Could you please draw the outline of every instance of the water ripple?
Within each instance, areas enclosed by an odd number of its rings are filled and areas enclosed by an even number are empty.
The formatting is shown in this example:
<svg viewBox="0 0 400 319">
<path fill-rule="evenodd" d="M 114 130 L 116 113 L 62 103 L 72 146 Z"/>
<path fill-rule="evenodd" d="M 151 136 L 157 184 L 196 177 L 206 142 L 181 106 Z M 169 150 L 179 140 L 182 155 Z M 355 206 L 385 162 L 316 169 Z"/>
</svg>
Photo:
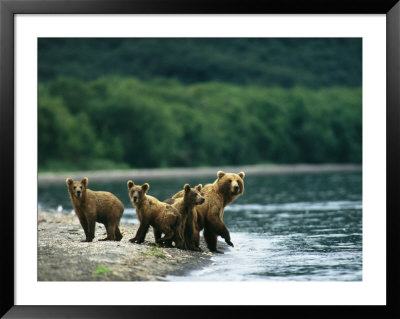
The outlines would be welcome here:
<svg viewBox="0 0 400 319">
<path fill-rule="evenodd" d="M 337 210 L 358 209 L 362 209 L 362 201 L 329 201 L 327 202 L 299 202 L 280 204 L 269 204 L 265 205 L 255 204 L 232 204 L 226 207 L 224 211 L 245 211 L 268 212 L 293 211 L 326 211 Z"/>
</svg>

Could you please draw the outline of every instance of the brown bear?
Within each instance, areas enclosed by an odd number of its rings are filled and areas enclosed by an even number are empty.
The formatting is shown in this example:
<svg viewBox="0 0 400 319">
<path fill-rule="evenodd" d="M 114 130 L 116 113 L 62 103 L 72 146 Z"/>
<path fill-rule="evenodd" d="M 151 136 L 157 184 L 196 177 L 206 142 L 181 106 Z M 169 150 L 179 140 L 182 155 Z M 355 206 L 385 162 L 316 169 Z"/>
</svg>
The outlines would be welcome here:
<svg viewBox="0 0 400 319">
<path fill-rule="evenodd" d="M 183 197 L 178 198 L 174 199 L 168 199 L 163 202 L 170 203 L 174 207 L 181 213 L 182 217 L 182 223 L 185 247 L 187 249 L 200 251 L 199 243 L 200 239 L 199 232 L 197 225 L 197 213 L 195 209 L 195 205 L 201 205 L 205 200 L 203 196 L 200 193 L 202 187 L 201 183 L 194 188 L 191 188 L 189 184 L 185 184 L 183 190 L 184 194 Z"/>
<path fill-rule="evenodd" d="M 156 198 L 146 194 L 150 187 L 148 183 L 146 183 L 140 186 L 136 186 L 132 180 L 128 180 L 127 184 L 129 196 L 132 203 L 136 208 L 136 213 L 140 223 L 139 228 L 134 238 L 130 239 L 130 242 L 135 243 L 143 243 L 148 230 L 149 226 L 153 226 L 154 235 L 156 243 L 169 245 L 170 247 L 174 241 L 175 243 L 175 247 L 183 249 L 184 247 L 184 243 L 182 229 L 182 219 L 177 209 L 166 203 L 161 202 Z M 160 237 L 164 234 L 163 238 Z"/>
<path fill-rule="evenodd" d="M 204 229 L 204 237 L 208 247 L 211 252 L 222 253 L 217 250 L 217 239 L 218 235 L 225 239 L 225 242 L 232 247 L 234 246 L 230 238 L 230 234 L 223 221 L 224 207 L 231 203 L 235 199 L 244 192 L 244 181 L 245 173 L 241 172 L 237 174 L 231 173 L 226 173 L 222 171 L 217 171 L 217 178 L 214 183 L 205 185 L 202 189 L 201 194 L 205 199 L 204 203 L 195 207 L 197 214 L 197 224 L 198 230 Z M 183 190 L 173 196 L 174 199 L 179 198 L 184 196 Z"/>
<path fill-rule="evenodd" d="M 123 214 L 124 208 L 123 204 L 116 196 L 109 192 L 101 191 L 93 191 L 87 188 L 88 182 L 88 178 L 84 177 L 81 182 L 73 181 L 73 178 L 67 178 L 66 181 L 70 198 L 74 209 L 84 230 L 86 237 L 86 242 L 90 242 L 94 239 L 96 221 L 97 222 L 104 224 L 107 232 L 107 237 L 100 240 L 114 240 L 119 241 L 122 239 L 122 235 L 119 229 L 120 220 Z"/>
</svg>

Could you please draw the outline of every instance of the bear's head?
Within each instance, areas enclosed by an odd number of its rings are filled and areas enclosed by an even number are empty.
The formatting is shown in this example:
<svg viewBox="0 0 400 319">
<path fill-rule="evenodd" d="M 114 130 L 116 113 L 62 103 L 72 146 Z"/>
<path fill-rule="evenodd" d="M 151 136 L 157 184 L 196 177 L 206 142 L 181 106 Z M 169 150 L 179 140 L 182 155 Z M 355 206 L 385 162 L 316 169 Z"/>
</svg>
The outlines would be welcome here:
<svg viewBox="0 0 400 319">
<path fill-rule="evenodd" d="M 197 185 L 195 188 L 191 188 L 189 184 L 185 184 L 184 187 L 184 200 L 187 204 L 194 205 L 199 205 L 204 203 L 205 199 L 200 193 L 202 186 L 201 184 Z"/>
<path fill-rule="evenodd" d="M 145 198 L 145 196 L 150 187 L 148 183 L 146 183 L 140 186 L 133 184 L 135 183 L 131 180 L 130 179 L 127 183 L 128 191 L 130 199 L 132 202 L 133 203 L 138 203 Z"/>
<path fill-rule="evenodd" d="M 236 196 L 242 194 L 244 191 L 244 181 L 245 173 L 241 172 L 237 174 L 233 173 L 226 173 L 222 171 L 218 171 L 217 174 L 218 180 L 217 178 L 216 183 L 218 187 L 219 192 L 225 195 L 226 196 Z"/>
<path fill-rule="evenodd" d="M 79 199 L 83 197 L 86 193 L 86 191 L 88 183 L 88 178 L 86 177 L 84 177 L 81 182 L 74 181 L 72 178 L 68 178 L 66 179 L 66 183 L 68 187 L 70 194 L 75 197 Z"/>
</svg>

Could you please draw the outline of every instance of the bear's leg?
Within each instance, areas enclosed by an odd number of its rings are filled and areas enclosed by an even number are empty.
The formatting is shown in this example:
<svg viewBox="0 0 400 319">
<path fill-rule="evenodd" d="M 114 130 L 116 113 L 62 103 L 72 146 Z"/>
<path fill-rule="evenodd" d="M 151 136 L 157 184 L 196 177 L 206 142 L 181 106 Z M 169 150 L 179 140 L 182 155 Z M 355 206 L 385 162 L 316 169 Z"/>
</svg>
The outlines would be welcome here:
<svg viewBox="0 0 400 319">
<path fill-rule="evenodd" d="M 196 242 L 196 236 L 199 236 L 199 234 L 200 233 L 196 232 L 193 221 L 191 222 L 188 220 L 189 223 L 187 223 L 184 232 L 184 234 L 185 248 L 190 250 L 201 251 L 201 249 L 199 247 L 199 241 Z"/>
<path fill-rule="evenodd" d="M 174 233 L 172 231 L 168 231 L 164 234 L 166 235 L 162 238 L 161 237 L 161 242 L 168 242 L 173 240 L 174 238 Z"/>
<path fill-rule="evenodd" d="M 193 249 L 197 251 L 201 251 L 203 250 L 199 247 L 200 243 L 200 236 L 199 232 L 196 227 L 193 228 L 192 241 Z"/>
<path fill-rule="evenodd" d="M 183 231 L 182 227 L 179 226 L 175 228 L 170 228 L 164 239 L 167 238 L 175 242 L 175 247 L 181 249 L 186 249 L 186 248 Z"/>
<path fill-rule="evenodd" d="M 121 241 L 122 237 L 123 237 L 118 226 L 117 226 L 115 230 L 115 237 L 117 241 Z"/>
<path fill-rule="evenodd" d="M 191 227 L 190 228 L 188 224 L 185 228 L 184 233 L 184 238 L 185 248 L 191 250 L 193 250 L 192 234 Z"/>
<path fill-rule="evenodd" d="M 200 236 L 195 216 L 197 216 L 197 214 L 192 214 L 188 219 L 186 224 L 185 235 L 185 242 L 187 242 L 192 250 L 201 251 L 201 250 L 199 246 L 200 240 Z"/>
<path fill-rule="evenodd" d="M 162 232 L 153 227 L 153 230 L 155 241 L 157 244 L 160 243 Z"/>
<path fill-rule="evenodd" d="M 210 228 L 210 225 L 215 233 L 223 238 L 227 244 L 233 247 L 234 247 L 233 243 L 232 243 L 230 238 L 230 234 L 228 230 L 222 220 L 216 217 L 214 217 L 208 220 L 207 219 L 207 223 Z"/>
<path fill-rule="evenodd" d="M 103 224 L 105 225 L 107 233 L 107 237 L 103 239 L 98 240 L 100 241 L 103 241 L 110 240 L 114 241 L 115 239 L 115 233 L 116 225 L 112 223 L 108 223 Z"/>
<path fill-rule="evenodd" d="M 88 219 L 87 217 L 88 228 L 88 232 L 86 240 L 88 242 L 92 242 L 92 241 L 95 236 L 94 237 L 95 231 L 95 227 L 96 223 L 95 218 L 89 217 Z"/>
<path fill-rule="evenodd" d="M 173 240 L 174 239 L 169 236 L 168 237 L 164 235 L 164 237 L 160 239 L 159 244 L 160 246 L 168 248 L 173 248 L 174 246 L 172 244 Z"/>
<path fill-rule="evenodd" d="M 188 249 L 185 243 L 185 241 L 181 233 L 177 232 L 175 233 L 173 241 L 174 241 L 177 248 L 182 249 Z"/>
<path fill-rule="evenodd" d="M 172 240 L 163 241 L 163 239 L 161 239 L 159 244 L 161 247 L 168 248 L 173 248 L 174 246 L 172 244 Z"/>
<path fill-rule="evenodd" d="M 86 239 L 85 241 L 87 241 L 88 235 L 88 224 L 86 219 L 85 216 L 78 216 L 80 223 L 84 231 Z"/>
<path fill-rule="evenodd" d="M 163 231 L 164 235 L 165 236 L 160 239 L 160 244 L 161 244 L 166 247 L 173 247 L 172 242 L 173 241 L 175 241 L 175 234 L 173 230 L 169 227 L 164 227 Z M 176 242 L 175 243 L 176 245 Z"/>
<path fill-rule="evenodd" d="M 144 222 L 143 221 L 140 225 L 135 237 L 129 240 L 133 243 L 137 242 L 138 244 L 143 243 L 149 227 L 149 224 Z"/>
<path fill-rule="evenodd" d="M 222 253 L 222 252 L 217 250 L 217 236 L 216 234 L 210 226 L 205 225 L 204 232 L 204 237 L 208 248 L 211 252 Z"/>
</svg>

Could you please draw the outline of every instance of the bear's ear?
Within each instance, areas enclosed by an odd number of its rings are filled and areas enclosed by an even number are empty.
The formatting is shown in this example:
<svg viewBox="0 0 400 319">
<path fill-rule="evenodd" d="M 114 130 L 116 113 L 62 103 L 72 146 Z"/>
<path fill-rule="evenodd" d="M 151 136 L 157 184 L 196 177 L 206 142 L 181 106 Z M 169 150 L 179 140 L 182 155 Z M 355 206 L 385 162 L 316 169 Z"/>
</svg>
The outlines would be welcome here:
<svg viewBox="0 0 400 319">
<path fill-rule="evenodd" d="M 135 185 L 133 181 L 131 180 L 130 179 L 127 183 L 128 190 L 129 190 Z"/>
<path fill-rule="evenodd" d="M 66 183 L 68 186 L 72 185 L 73 181 L 73 179 L 72 178 L 68 178 L 66 179 Z"/>
<path fill-rule="evenodd" d="M 84 177 L 81 182 L 86 188 L 88 184 L 88 178 L 86 177 Z"/>
<path fill-rule="evenodd" d="M 217 174 L 218 178 L 222 178 L 225 174 L 226 173 L 222 171 L 218 171 Z"/>
<path fill-rule="evenodd" d="M 146 183 L 141 186 L 141 187 L 145 194 L 149 189 L 150 187 L 148 183 Z"/>
<path fill-rule="evenodd" d="M 243 179 L 245 177 L 245 173 L 243 172 L 238 173 L 238 175 Z"/>
<path fill-rule="evenodd" d="M 196 190 L 200 192 L 202 188 L 202 184 L 198 184 L 195 188 Z"/>
<path fill-rule="evenodd" d="M 185 184 L 184 186 L 184 190 L 185 192 L 189 192 L 191 188 L 189 184 Z"/>
</svg>

